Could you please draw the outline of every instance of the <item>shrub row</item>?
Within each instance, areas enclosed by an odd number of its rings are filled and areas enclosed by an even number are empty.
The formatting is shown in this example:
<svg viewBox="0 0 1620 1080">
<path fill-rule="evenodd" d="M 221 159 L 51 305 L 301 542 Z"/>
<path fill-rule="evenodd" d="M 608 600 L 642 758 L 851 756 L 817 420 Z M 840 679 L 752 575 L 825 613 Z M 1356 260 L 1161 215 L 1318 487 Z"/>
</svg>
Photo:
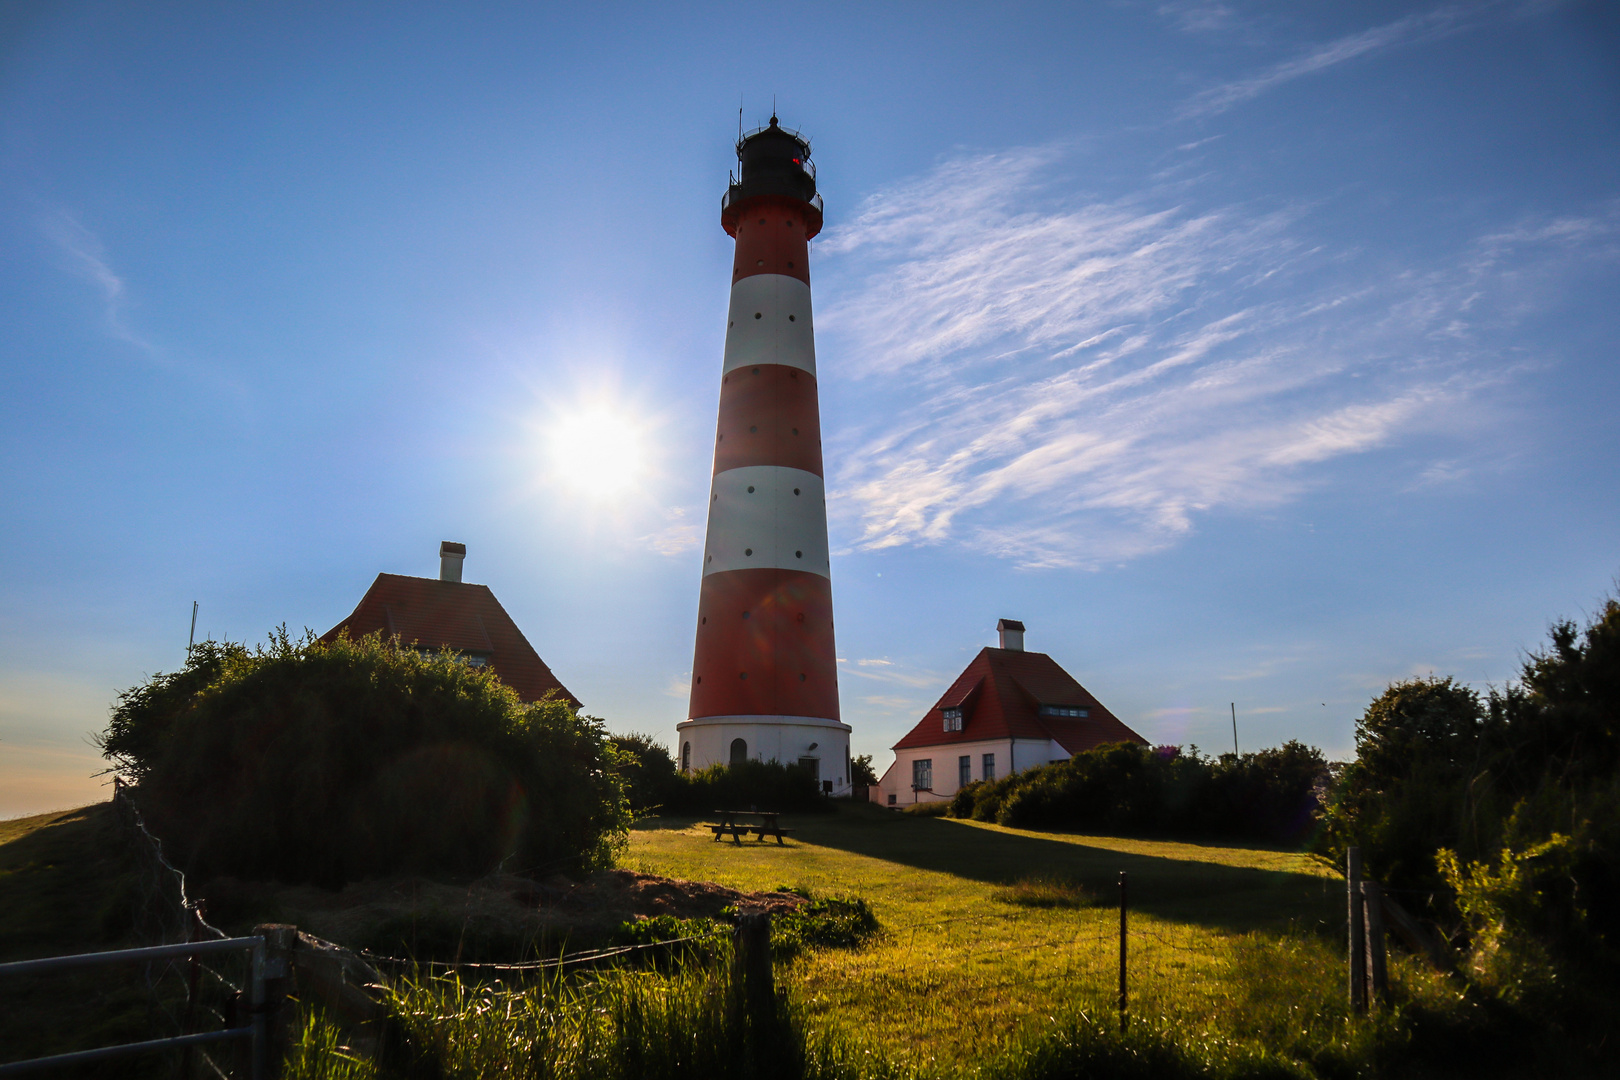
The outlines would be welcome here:
<svg viewBox="0 0 1620 1080">
<path fill-rule="evenodd" d="M 631 806 L 637 813 L 708 814 L 718 810 L 747 810 L 753 808 L 778 812 L 818 812 L 830 809 L 815 778 L 803 768 L 774 762 L 747 761 L 734 766 L 716 765 L 692 774 L 680 774 L 668 750 L 651 735 L 636 734 L 613 737 L 614 744 L 620 755 L 619 772 L 626 778 Z"/>
<path fill-rule="evenodd" d="M 1020 827 L 1151 834 L 1210 835 L 1283 841 L 1299 840 L 1311 830 L 1317 813 L 1317 792 L 1329 768 L 1319 750 L 1291 740 L 1280 748 L 1213 758 L 1172 746 L 1152 748 L 1126 743 L 1105 745 L 1052 764 L 1027 770 L 992 782 L 977 782 L 962 788 L 950 802 L 950 815 Z"/>
</svg>

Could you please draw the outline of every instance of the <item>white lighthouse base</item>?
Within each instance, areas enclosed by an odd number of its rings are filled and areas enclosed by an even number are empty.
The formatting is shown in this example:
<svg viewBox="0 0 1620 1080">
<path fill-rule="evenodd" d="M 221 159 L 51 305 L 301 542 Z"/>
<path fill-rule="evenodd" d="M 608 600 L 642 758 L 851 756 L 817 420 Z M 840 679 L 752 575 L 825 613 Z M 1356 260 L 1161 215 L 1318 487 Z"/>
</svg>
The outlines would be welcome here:
<svg viewBox="0 0 1620 1080">
<path fill-rule="evenodd" d="M 733 759 L 733 743 L 742 739 L 744 755 L 748 760 L 775 761 L 785 765 L 803 765 L 813 768 L 818 781 L 831 781 L 834 796 L 850 794 L 849 725 L 823 718 L 743 715 L 690 719 L 677 725 L 677 760 L 683 772 L 696 772 L 716 764 L 730 764 Z"/>
</svg>

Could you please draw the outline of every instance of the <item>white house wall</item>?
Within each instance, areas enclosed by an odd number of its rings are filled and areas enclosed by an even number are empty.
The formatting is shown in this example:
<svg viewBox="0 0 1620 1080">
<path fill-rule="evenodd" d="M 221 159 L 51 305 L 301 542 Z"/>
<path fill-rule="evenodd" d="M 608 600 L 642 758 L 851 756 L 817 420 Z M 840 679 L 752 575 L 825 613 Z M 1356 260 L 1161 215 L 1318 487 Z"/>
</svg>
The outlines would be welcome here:
<svg viewBox="0 0 1620 1080">
<path fill-rule="evenodd" d="M 965 754 L 971 757 L 971 781 L 983 780 L 982 754 L 995 753 L 996 779 L 1037 766 L 1068 758 L 1070 754 L 1053 740 L 1002 739 L 910 748 L 897 751 L 895 759 L 869 794 L 873 802 L 901 807 L 916 803 L 949 800 L 959 791 L 958 759 Z M 913 791 L 911 787 L 912 763 L 921 759 L 932 759 L 933 787 L 931 791 Z"/>
</svg>

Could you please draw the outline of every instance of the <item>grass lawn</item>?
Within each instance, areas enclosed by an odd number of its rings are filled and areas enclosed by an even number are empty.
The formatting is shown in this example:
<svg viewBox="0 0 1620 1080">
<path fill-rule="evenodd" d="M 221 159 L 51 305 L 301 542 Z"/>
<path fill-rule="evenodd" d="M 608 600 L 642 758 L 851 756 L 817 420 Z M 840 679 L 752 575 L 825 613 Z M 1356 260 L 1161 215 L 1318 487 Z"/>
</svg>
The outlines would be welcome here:
<svg viewBox="0 0 1620 1080">
<path fill-rule="evenodd" d="M 794 885 L 821 894 L 857 894 L 870 902 L 887 932 L 877 945 L 854 953 L 831 950 L 814 954 L 787 973 L 816 1021 L 919 1063 L 980 1059 L 1019 1028 L 1075 1004 L 1090 1010 L 1112 1010 L 1118 990 L 1118 873 L 1128 873 L 1132 1011 L 1153 1022 L 1166 1017 L 1240 1037 L 1338 1038 L 1329 1032 L 1344 1027 L 1342 947 L 1343 879 L 1304 855 L 1274 849 L 1021 831 L 988 824 L 898 814 L 873 806 L 846 806 L 834 815 L 796 817 L 790 843 L 715 843 L 699 819 L 650 819 L 637 826 L 620 862 L 631 869 L 752 889 Z M 1018 895 L 1073 903 L 1078 892 L 1082 906 L 1033 906 L 1014 902 Z M 1061 883 L 1057 888 L 1018 890 L 1010 885 L 1038 877 Z"/>
<path fill-rule="evenodd" d="M 132 935 L 132 864 L 125 835 L 113 817 L 110 802 L 72 810 L 0 822 L 0 962 L 137 945 Z M 0 985 L 0 1062 L 149 1038 L 159 1022 L 153 993 L 143 983 L 143 973 L 132 965 L 44 975 L 7 977 Z M 157 1075 L 174 1063 L 160 1056 L 125 1062 L 123 1076 Z M 93 1068 L 53 1075 L 96 1075 Z"/>
</svg>

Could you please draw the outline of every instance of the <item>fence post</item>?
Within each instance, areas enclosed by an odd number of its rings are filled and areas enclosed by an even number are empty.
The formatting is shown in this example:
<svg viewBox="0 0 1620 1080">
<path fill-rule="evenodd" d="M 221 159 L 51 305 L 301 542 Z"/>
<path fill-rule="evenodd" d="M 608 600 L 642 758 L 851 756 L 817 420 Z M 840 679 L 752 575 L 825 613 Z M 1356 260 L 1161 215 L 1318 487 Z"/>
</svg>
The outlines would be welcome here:
<svg viewBox="0 0 1620 1080">
<path fill-rule="evenodd" d="M 182 1035 L 193 1034 L 199 986 L 200 964 L 195 954 L 188 958 L 187 991 L 186 1005 L 181 1030 Z M 194 942 L 201 939 L 201 927 L 204 920 L 204 909 L 202 900 L 185 909 L 190 917 L 187 921 L 187 941 Z M 188 1079 L 191 1075 L 192 1047 L 188 1045 L 182 1052 L 180 1067 L 180 1076 Z"/>
<path fill-rule="evenodd" d="M 1119 871 L 1119 972 L 1118 1005 L 1120 1029 L 1122 1033 L 1126 1030 L 1127 1020 L 1127 970 L 1128 948 L 1127 923 L 1128 917 L 1127 888 L 1127 872 Z"/>
<path fill-rule="evenodd" d="M 263 944 L 254 946 L 251 952 L 247 987 L 248 1011 L 252 1031 L 248 1056 L 248 1074 L 251 1080 L 266 1080 L 267 1060 L 265 1011 L 266 995 L 265 975 L 266 961 L 265 948 Z"/>
<path fill-rule="evenodd" d="M 1388 994 L 1387 962 L 1381 888 L 1378 882 L 1365 879 L 1361 885 L 1363 898 L 1366 965 L 1368 980 L 1367 996 L 1369 1003 L 1375 998 L 1381 1002 L 1387 1000 Z"/>
<path fill-rule="evenodd" d="M 767 1010 L 774 1011 L 775 994 L 770 942 L 771 916 L 767 913 L 741 916 L 734 932 L 733 980 L 749 1018 L 759 1017 Z"/>
<path fill-rule="evenodd" d="M 255 953 L 253 981 L 254 1080 L 272 1080 L 280 1075 L 282 1062 L 288 1042 L 288 1026 L 285 1003 L 291 989 L 291 955 L 298 942 L 297 927 L 283 924 L 265 924 L 254 927 L 254 934 L 265 937 L 265 945 L 261 953 Z"/>
<path fill-rule="evenodd" d="M 1351 845 L 1346 852 L 1347 903 L 1348 909 L 1348 985 L 1350 1007 L 1355 1012 L 1365 1012 L 1367 1008 L 1365 938 L 1363 916 L 1364 908 L 1361 890 L 1361 863 L 1359 847 Z"/>
</svg>

